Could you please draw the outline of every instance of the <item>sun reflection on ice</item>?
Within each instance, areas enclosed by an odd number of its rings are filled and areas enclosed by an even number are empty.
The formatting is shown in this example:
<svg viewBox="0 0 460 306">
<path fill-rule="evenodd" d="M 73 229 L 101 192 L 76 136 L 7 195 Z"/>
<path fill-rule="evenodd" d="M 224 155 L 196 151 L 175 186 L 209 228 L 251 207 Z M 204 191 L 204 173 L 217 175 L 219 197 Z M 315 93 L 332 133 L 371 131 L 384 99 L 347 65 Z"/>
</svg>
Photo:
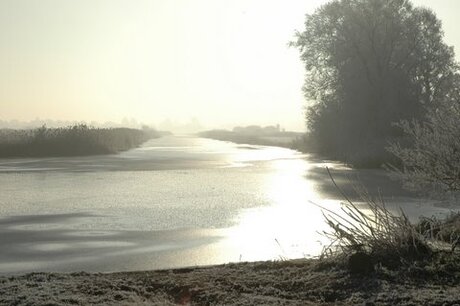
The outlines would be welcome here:
<svg viewBox="0 0 460 306">
<path fill-rule="evenodd" d="M 277 147 L 246 146 L 242 147 L 240 144 L 238 152 L 232 156 L 235 162 L 265 161 L 274 160 L 285 158 L 299 158 L 299 153 L 290 149 Z M 240 150 L 244 148 L 246 150 Z"/>
<path fill-rule="evenodd" d="M 313 181 L 307 180 L 305 176 L 310 166 L 304 159 L 281 159 L 270 162 L 274 172 L 261 188 L 263 192 L 267 197 L 268 206 L 244 210 L 238 218 L 238 226 L 230 229 L 228 235 L 228 243 L 234 248 L 240 250 L 240 259 L 244 261 L 307 257 L 319 255 L 325 242 L 325 238 L 318 233 L 327 228 L 320 208 L 310 203 L 321 201 L 322 205 L 338 207 L 337 201 L 322 199 Z"/>
</svg>

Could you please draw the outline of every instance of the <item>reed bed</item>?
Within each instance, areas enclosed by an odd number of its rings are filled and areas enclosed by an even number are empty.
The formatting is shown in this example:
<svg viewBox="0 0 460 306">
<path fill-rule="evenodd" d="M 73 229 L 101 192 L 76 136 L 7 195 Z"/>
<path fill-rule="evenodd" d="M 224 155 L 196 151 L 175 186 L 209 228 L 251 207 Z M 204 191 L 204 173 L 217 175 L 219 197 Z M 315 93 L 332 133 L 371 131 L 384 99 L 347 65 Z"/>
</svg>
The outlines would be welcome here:
<svg viewBox="0 0 460 306">
<path fill-rule="evenodd" d="M 107 154 L 115 153 L 133 148 L 138 146 L 149 139 L 159 137 L 159 135 L 155 130 L 149 129 L 111 128 L 97 128 L 89 127 L 84 124 L 81 124 L 72 126 L 59 128 L 48 128 L 44 126 L 35 129 L 23 130 L 0 129 L 0 158 L 31 157 L 62 156 L 77 156 Z"/>
</svg>

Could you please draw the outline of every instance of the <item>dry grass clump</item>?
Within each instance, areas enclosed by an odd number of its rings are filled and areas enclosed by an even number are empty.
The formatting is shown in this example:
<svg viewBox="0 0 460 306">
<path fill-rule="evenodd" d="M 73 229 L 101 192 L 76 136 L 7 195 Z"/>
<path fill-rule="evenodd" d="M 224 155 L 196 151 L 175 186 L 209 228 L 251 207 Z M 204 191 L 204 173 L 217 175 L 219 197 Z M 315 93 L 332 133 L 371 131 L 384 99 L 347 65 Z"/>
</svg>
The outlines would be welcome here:
<svg viewBox="0 0 460 306">
<path fill-rule="evenodd" d="M 448 244 L 451 248 L 451 252 L 454 252 L 456 248 L 460 245 L 460 212 L 453 212 L 444 219 L 440 219 L 435 217 L 428 218 L 424 216 L 417 225 L 417 230 L 421 233 L 426 237 L 430 239 Z"/>
<path fill-rule="evenodd" d="M 361 190 L 360 194 L 365 202 L 364 210 L 346 196 L 337 185 L 328 169 L 331 180 L 347 202 L 342 203 L 341 212 L 335 212 L 322 207 L 325 220 L 332 230 L 322 233 L 332 241 L 323 251 L 322 257 L 334 255 L 339 256 L 345 256 L 349 261 L 350 268 L 354 269 L 353 265 L 358 265 L 359 269 L 371 270 L 371 266 L 378 264 L 393 267 L 416 260 L 430 257 L 432 250 L 428 243 L 428 238 L 421 233 L 416 226 L 412 224 L 402 210 L 400 215 L 396 215 L 387 209 L 383 200 L 379 198 L 378 202 L 371 198 L 366 192 Z"/>
</svg>

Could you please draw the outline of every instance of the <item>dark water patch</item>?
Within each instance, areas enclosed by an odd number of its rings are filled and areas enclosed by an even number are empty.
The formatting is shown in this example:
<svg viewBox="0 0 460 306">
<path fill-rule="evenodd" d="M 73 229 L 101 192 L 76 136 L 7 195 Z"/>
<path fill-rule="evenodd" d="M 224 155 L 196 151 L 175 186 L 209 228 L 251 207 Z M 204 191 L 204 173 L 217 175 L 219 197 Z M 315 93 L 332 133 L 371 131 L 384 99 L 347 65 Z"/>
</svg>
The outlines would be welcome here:
<svg viewBox="0 0 460 306">
<path fill-rule="evenodd" d="M 136 266 L 146 268 L 158 267 L 147 259 L 160 256 L 168 256 L 172 258 L 174 253 L 181 252 L 217 241 L 220 237 L 215 232 L 204 230 L 191 229 L 156 231 L 102 231 L 73 228 L 69 227 L 69 223 L 84 223 L 88 219 L 101 216 L 81 213 L 73 214 L 37 215 L 4 217 L 0 221 L 0 271 L 4 273 L 17 273 L 35 271 L 72 271 L 78 269 L 83 269 L 91 271 L 103 271 L 126 270 Z M 148 262 L 141 262 L 139 258 L 144 258 Z"/>
<path fill-rule="evenodd" d="M 350 198 L 356 200 L 361 200 L 360 190 L 366 191 L 371 197 L 377 198 L 381 196 L 385 198 L 403 197 L 420 198 L 414 193 L 403 189 L 400 183 L 391 179 L 385 170 L 371 169 L 360 169 L 358 170 L 341 167 L 336 168 L 332 167 L 330 170 L 331 175 L 341 190 Z M 319 192 L 323 194 L 327 197 L 338 199 L 343 199 L 341 193 L 333 183 L 326 169 L 326 163 L 318 166 L 312 166 L 305 175 L 305 179 L 314 181 Z"/>
</svg>

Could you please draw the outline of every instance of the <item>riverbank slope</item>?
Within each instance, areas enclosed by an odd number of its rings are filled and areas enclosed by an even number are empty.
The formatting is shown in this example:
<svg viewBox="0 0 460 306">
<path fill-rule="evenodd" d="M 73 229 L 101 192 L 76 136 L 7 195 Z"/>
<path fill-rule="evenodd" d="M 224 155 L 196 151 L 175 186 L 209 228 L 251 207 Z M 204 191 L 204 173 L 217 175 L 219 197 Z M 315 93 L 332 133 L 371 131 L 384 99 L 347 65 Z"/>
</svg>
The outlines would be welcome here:
<svg viewBox="0 0 460 306">
<path fill-rule="evenodd" d="M 334 262 L 302 259 L 289 261 L 244 263 L 205 267 L 155 271 L 146 271 L 100 274 L 91 274 L 83 272 L 69 274 L 49 273 L 35 273 L 18 276 L 0 276 L 0 305 L 66 305 L 70 304 L 79 305 L 97 304 L 112 305 L 286 305 L 460 305 L 460 271 L 454 260 L 439 261 L 434 270 L 431 262 L 428 266 L 418 263 L 397 271 L 381 268 L 368 275 L 352 275 L 342 264 Z"/>
</svg>

